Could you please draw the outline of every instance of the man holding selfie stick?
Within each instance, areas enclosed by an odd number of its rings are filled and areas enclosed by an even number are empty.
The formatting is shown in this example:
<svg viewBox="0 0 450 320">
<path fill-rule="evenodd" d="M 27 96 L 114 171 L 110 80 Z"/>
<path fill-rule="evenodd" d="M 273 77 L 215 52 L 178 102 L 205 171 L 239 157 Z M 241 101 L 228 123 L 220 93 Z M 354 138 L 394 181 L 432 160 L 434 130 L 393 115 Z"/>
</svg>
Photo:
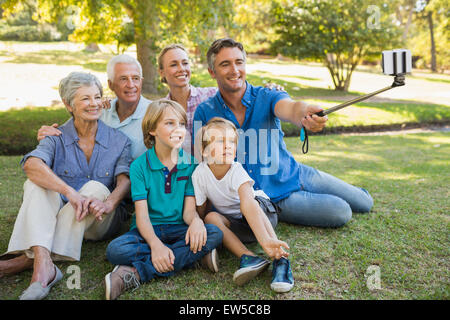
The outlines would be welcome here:
<svg viewBox="0 0 450 320">
<path fill-rule="evenodd" d="M 286 147 L 281 129 L 280 120 L 287 121 L 315 132 L 322 130 L 328 118 L 315 115 L 324 109 L 298 101 L 293 101 L 286 92 L 273 91 L 260 87 L 254 87 L 246 81 L 246 55 L 242 44 L 231 39 L 219 39 L 212 44 L 207 53 L 209 74 L 217 81 L 219 90 L 216 95 L 199 105 L 194 116 L 194 133 L 212 117 L 221 117 L 233 122 L 241 133 L 243 143 L 239 145 L 237 159 L 255 182 L 254 189 L 264 191 L 281 209 L 280 220 L 289 223 L 321 227 L 339 227 L 344 225 L 352 218 L 352 212 L 369 212 L 373 205 L 373 200 L 369 193 L 364 189 L 353 186 L 331 175 L 308 166 L 298 163 Z M 246 143 L 256 136 L 257 140 Z"/>
</svg>

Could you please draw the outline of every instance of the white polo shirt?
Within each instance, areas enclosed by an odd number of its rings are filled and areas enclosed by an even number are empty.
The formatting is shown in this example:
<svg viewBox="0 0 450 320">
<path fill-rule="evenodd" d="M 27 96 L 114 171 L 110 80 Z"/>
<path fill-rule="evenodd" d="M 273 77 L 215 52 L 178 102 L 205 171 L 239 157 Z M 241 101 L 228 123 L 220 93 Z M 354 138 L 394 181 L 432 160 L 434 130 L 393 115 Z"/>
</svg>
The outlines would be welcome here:
<svg viewBox="0 0 450 320">
<path fill-rule="evenodd" d="M 142 123 L 143 118 L 146 112 L 148 106 L 152 101 L 147 99 L 141 95 L 138 105 L 134 113 L 123 121 L 120 122 L 116 109 L 117 98 L 111 101 L 111 109 L 104 109 L 102 115 L 100 119 L 105 123 L 111 127 L 119 130 L 129 137 L 132 143 L 131 148 L 131 153 L 133 160 L 134 160 L 145 152 L 147 149 L 143 142 Z"/>
<path fill-rule="evenodd" d="M 197 206 L 203 205 L 208 198 L 212 204 L 221 214 L 228 215 L 233 215 L 233 217 L 241 217 L 240 200 L 238 190 L 241 185 L 246 182 L 250 182 L 250 184 L 253 188 L 254 182 L 247 173 L 240 163 L 234 161 L 229 170 L 223 178 L 219 180 L 215 177 L 208 165 L 204 162 L 201 162 L 196 168 L 192 175 L 192 182 L 194 187 L 196 203 Z M 255 193 L 252 187 L 253 198 L 257 195 L 269 198 L 262 191 Z"/>
</svg>

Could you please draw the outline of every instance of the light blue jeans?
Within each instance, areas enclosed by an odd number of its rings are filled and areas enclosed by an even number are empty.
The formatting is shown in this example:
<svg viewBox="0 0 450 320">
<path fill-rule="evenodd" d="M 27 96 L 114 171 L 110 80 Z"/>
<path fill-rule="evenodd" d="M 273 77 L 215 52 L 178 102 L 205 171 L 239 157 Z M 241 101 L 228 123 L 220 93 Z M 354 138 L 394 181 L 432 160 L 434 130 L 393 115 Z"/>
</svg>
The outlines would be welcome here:
<svg viewBox="0 0 450 320">
<path fill-rule="evenodd" d="M 300 176 L 300 180 L 301 190 L 294 192 L 288 197 L 277 202 L 282 211 L 279 217 L 280 221 L 308 226 L 325 227 L 339 227 L 344 225 L 352 218 L 352 212 L 369 212 L 373 205 L 373 200 L 367 190 L 349 184 L 331 175 L 308 166 L 300 164 L 301 171 Z"/>
</svg>

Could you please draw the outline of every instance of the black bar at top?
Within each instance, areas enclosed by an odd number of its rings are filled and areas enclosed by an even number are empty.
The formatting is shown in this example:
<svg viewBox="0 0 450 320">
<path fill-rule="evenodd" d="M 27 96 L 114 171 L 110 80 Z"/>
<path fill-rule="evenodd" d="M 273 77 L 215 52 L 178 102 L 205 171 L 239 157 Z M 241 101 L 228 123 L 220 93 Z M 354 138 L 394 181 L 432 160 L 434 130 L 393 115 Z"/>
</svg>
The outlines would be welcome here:
<svg viewBox="0 0 450 320">
<path fill-rule="evenodd" d="M 393 72 L 394 70 L 393 74 L 396 75 L 397 73 L 397 53 L 395 52 L 393 52 Z"/>
<path fill-rule="evenodd" d="M 403 61 L 402 60 L 403 64 L 403 68 L 402 73 L 406 73 L 407 72 L 406 63 L 406 51 L 403 51 L 402 55 Z"/>
</svg>

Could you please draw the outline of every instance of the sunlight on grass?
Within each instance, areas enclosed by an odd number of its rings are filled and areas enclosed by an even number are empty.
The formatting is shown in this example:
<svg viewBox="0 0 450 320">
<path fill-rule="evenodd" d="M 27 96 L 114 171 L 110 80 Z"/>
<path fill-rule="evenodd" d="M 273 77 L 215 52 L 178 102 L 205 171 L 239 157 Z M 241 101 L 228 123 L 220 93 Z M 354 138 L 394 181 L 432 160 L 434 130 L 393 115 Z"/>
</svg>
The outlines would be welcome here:
<svg viewBox="0 0 450 320">
<path fill-rule="evenodd" d="M 301 162 L 301 161 L 305 159 L 301 157 L 308 157 L 308 161 L 313 162 L 319 161 L 324 162 L 332 160 L 334 158 L 345 159 L 355 161 L 353 160 L 367 161 L 371 161 L 375 162 L 378 161 L 382 161 L 383 159 L 374 155 L 370 155 L 362 153 L 357 153 L 353 152 L 346 154 L 341 151 L 321 151 L 323 150 L 314 152 L 314 157 L 310 157 L 309 155 L 305 156 L 301 154 L 301 151 L 293 154 L 297 161 Z"/>
<path fill-rule="evenodd" d="M 403 174 L 397 171 L 394 171 L 391 170 L 387 171 L 380 171 L 376 173 L 372 173 L 372 177 L 374 175 L 381 180 L 389 180 L 393 182 L 400 181 L 412 181 L 420 178 L 422 176 L 415 174 Z M 349 174 L 357 174 L 358 170 L 354 171 L 350 170 Z"/>
<path fill-rule="evenodd" d="M 411 140 L 418 139 L 428 144 L 428 145 L 432 145 L 439 144 L 438 148 L 439 147 L 450 147 L 450 133 L 446 133 L 444 136 L 440 137 L 436 136 L 437 137 L 413 136 L 405 136 L 405 139 L 409 139 Z"/>
</svg>

